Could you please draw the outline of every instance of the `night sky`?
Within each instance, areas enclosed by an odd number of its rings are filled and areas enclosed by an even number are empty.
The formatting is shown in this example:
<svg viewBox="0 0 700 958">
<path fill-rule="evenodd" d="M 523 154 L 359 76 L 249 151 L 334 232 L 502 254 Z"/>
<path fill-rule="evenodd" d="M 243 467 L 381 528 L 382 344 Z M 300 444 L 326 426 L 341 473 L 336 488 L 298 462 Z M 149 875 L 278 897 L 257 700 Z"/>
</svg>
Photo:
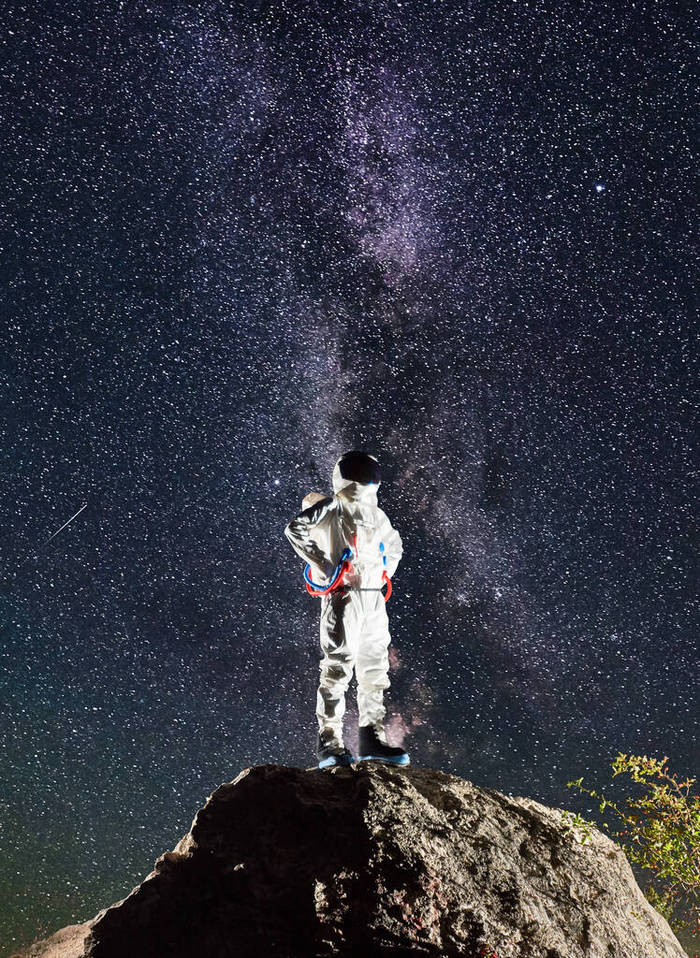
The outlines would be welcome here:
<svg viewBox="0 0 700 958">
<path fill-rule="evenodd" d="M 393 640 L 388 732 L 419 764 L 554 805 L 585 809 L 565 784 L 578 775 L 600 786 L 617 751 L 670 756 L 673 769 L 692 774 L 696 724 L 691 459 L 692 104 L 685 8 L 674 3 L 292 2 L 45 1 L 6 4 L 0 44 L 3 185 L 0 201 L 2 447 L 0 621 L 0 955 L 122 898 L 181 837 L 211 790 L 252 764 L 315 765 L 319 605 L 303 591 L 302 565 L 282 533 L 308 491 L 329 492 L 333 463 L 348 448 L 377 455 L 385 473 L 378 500 L 403 538 L 404 552 L 388 607 Z M 348 745 L 358 716 L 352 687 L 348 699 Z"/>
</svg>

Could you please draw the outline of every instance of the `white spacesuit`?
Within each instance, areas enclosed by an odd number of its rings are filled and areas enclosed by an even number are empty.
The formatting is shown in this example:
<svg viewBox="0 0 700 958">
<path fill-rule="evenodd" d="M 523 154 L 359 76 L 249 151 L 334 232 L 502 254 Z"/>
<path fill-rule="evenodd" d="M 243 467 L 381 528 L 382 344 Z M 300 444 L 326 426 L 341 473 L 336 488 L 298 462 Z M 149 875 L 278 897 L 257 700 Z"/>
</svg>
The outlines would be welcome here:
<svg viewBox="0 0 700 958">
<path fill-rule="evenodd" d="M 319 729 L 318 757 L 320 766 L 347 764 L 354 759 L 343 744 L 343 718 L 345 710 L 345 695 L 354 670 L 356 674 L 360 733 L 359 758 L 376 758 L 406 765 L 410 759 L 402 748 L 389 746 L 384 731 L 384 690 L 389 687 L 388 649 L 390 641 L 387 612 L 382 588 L 395 572 L 402 555 L 402 539 L 376 501 L 380 475 L 376 458 L 353 451 L 338 459 L 333 474 L 333 498 L 311 493 L 302 503 L 304 510 L 286 526 L 285 533 L 296 553 L 309 564 L 308 577 L 319 592 L 330 586 L 342 565 L 342 573 L 331 590 L 321 596 L 320 638 L 322 653 L 316 711 Z"/>
</svg>

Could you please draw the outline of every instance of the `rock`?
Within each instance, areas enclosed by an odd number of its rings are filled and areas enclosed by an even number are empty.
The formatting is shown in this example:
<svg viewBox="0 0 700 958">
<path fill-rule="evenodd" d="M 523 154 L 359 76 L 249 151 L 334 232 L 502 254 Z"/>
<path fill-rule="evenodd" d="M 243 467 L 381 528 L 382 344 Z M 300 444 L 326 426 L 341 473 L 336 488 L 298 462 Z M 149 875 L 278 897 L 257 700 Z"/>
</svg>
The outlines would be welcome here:
<svg viewBox="0 0 700 958">
<path fill-rule="evenodd" d="M 510 798 L 439 771 L 360 762 L 353 767 L 319 771 L 269 765 L 255 766 L 214 791 L 177 847 L 159 858 L 152 873 L 125 899 L 103 911 L 73 935 L 73 951 L 50 938 L 32 957 L 59 958 L 309 958 L 333 955 L 392 958 L 405 956 L 531 958 L 678 958 L 685 955 L 665 920 L 647 903 L 621 850 L 601 832 L 593 831 L 591 842 L 581 846 L 561 825 L 561 813 L 525 798 Z"/>
<path fill-rule="evenodd" d="M 10 955 L 9 958 L 75 958 L 84 954 L 87 938 L 91 929 L 91 923 L 87 922 L 79 925 L 73 925 L 65 927 L 43 941 L 31 945 L 22 954 Z"/>
</svg>

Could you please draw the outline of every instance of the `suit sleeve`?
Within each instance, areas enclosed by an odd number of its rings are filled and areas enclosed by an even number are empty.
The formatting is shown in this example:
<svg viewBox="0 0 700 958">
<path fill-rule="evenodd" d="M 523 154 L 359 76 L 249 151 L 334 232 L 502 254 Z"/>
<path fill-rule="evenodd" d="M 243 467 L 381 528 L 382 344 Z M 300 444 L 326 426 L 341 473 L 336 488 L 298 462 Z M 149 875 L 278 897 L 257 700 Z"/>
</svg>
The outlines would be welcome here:
<svg viewBox="0 0 700 958">
<path fill-rule="evenodd" d="M 329 521 L 335 500 L 332 496 L 319 501 L 303 511 L 288 523 L 284 531 L 286 536 L 295 552 L 305 561 L 321 571 L 327 579 L 335 568 L 330 558 L 319 546 L 313 536 L 313 530 Z"/>
<path fill-rule="evenodd" d="M 381 532 L 385 550 L 384 554 L 387 560 L 386 565 L 386 571 L 389 578 L 392 578 L 399 564 L 403 553 L 402 542 L 401 538 L 398 532 L 392 525 L 386 514 L 382 513 L 383 517 Z"/>
</svg>

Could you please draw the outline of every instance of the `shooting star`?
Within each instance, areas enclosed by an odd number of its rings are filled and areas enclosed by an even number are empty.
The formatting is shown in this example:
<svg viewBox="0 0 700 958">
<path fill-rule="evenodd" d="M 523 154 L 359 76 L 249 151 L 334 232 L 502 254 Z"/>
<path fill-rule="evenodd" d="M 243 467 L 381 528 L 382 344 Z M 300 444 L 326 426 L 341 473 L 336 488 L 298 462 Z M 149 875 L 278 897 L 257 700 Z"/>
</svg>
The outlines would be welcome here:
<svg viewBox="0 0 700 958">
<path fill-rule="evenodd" d="M 56 536 L 67 526 L 87 507 L 87 503 L 86 503 L 68 520 L 54 533 L 46 540 L 44 544 L 47 544 Z"/>
</svg>

